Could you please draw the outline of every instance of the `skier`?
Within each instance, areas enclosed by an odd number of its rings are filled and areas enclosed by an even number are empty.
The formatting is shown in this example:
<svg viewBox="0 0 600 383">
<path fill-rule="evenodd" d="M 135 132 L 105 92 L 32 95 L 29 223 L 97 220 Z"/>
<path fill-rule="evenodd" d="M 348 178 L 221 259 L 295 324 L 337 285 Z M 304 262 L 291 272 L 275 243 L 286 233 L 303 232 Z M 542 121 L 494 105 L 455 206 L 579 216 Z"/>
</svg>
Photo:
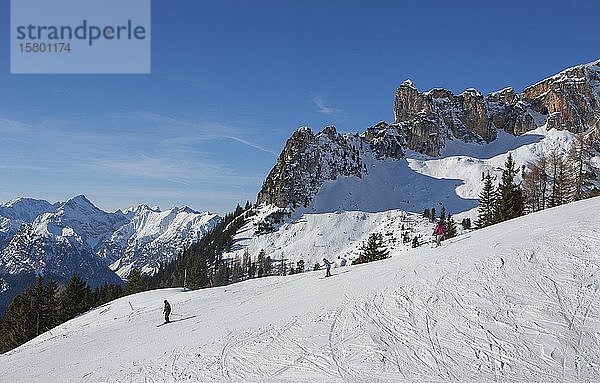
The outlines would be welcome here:
<svg viewBox="0 0 600 383">
<path fill-rule="evenodd" d="M 164 300 L 164 308 L 163 312 L 165 316 L 165 323 L 169 323 L 169 316 L 171 311 L 171 307 L 167 300 Z"/>
<path fill-rule="evenodd" d="M 440 246 L 441 242 L 440 244 L 442 238 L 444 234 L 444 228 L 442 224 L 438 221 L 433 233 L 436 237 L 436 247 Z"/>
<path fill-rule="evenodd" d="M 416 248 L 419 247 L 419 240 L 418 236 L 415 236 L 412 241 L 412 248 Z"/>
<path fill-rule="evenodd" d="M 325 277 L 330 277 L 331 275 L 330 271 L 331 267 L 331 263 L 325 258 L 323 258 L 323 261 L 326 268 L 326 273 Z"/>
</svg>

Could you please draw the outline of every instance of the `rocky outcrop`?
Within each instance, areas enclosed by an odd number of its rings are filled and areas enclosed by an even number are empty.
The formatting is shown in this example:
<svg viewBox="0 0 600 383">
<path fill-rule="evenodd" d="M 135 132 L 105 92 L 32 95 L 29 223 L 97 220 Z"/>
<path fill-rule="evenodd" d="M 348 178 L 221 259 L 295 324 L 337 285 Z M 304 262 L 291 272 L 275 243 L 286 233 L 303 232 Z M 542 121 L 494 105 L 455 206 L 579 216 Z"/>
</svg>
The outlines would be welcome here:
<svg viewBox="0 0 600 383">
<path fill-rule="evenodd" d="M 383 121 L 371 126 L 359 135 L 340 135 L 334 127 L 328 127 L 316 135 L 308 128 L 299 128 L 287 142 L 283 151 L 265 181 L 257 199 L 258 203 L 270 204 L 282 208 L 295 208 L 308 205 L 325 181 L 344 176 L 364 177 L 369 171 L 364 163 L 367 158 L 371 160 L 402 159 L 407 148 L 431 156 L 439 156 L 448 140 L 460 140 L 465 142 L 488 143 L 496 140 L 498 128 L 516 136 L 547 124 L 548 129 L 566 129 L 576 133 L 593 129 L 600 133 L 600 61 L 594 63 L 571 68 L 525 89 L 523 93 L 517 94 L 512 87 L 485 96 L 474 89 L 469 89 L 458 95 L 444 89 L 433 89 L 424 93 L 420 92 L 410 80 L 404 81 L 396 91 L 394 103 L 394 122 L 390 124 Z"/>
<path fill-rule="evenodd" d="M 600 60 L 594 63 L 571 68 L 525 89 L 522 95 L 523 100 L 528 103 L 533 111 L 547 116 L 547 128 L 566 129 L 576 133 L 586 130 L 590 127 L 600 126 Z"/>
<path fill-rule="evenodd" d="M 374 158 L 381 159 L 386 158 L 399 159 L 404 156 L 404 149 L 406 146 L 406 136 L 403 130 L 396 125 L 391 125 L 383 121 L 382 121 L 370 127 L 362 134 L 360 136 L 364 143 L 367 143 L 374 154 Z"/>
<path fill-rule="evenodd" d="M 470 89 L 459 95 L 455 95 L 445 89 L 434 89 L 426 93 L 420 93 L 408 79 L 397 89 L 394 105 L 394 123 L 400 126 L 405 132 L 409 149 L 433 156 L 439 155 L 440 150 L 446 140 L 453 137 L 468 142 L 489 142 L 495 139 L 496 133 L 491 121 L 488 117 L 486 105 L 483 95 L 474 89 Z"/>
<path fill-rule="evenodd" d="M 500 128 L 514 135 L 519 135 L 525 132 L 533 130 L 545 123 L 546 119 L 545 115 L 541 114 L 537 114 L 537 120 L 535 119 L 528 103 L 523 101 L 520 96 L 515 93 L 514 89 L 509 87 L 497 92 L 492 93 L 486 97 L 486 104 L 489 118 L 494 127 Z"/>
<path fill-rule="evenodd" d="M 257 198 L 257 203 L 271 204 L 280 207 L 294 207 L 307 206 L 318 189 L 327 180 L 334 180 L 339 176 L 361 176 L 362 168 L 362 162 L 360 156 L 360 139 L 356 136 L 339 134 L 334 127 L 328 127 L 316 135 L 307 127 L 297 129 L 287 142 L 275 165 L 267 177 Z"/>
<path fill-rule="evenodd" d="M 525 89 L 522 94 L 517 94 L 511 87 L 485 96 L 473 89 L 469 89 L 457 96 L 445 89 L 435 89 L 421 94 L 409 79 L 401 84 L 396 93 L 394 105 L 394 123 L 403 129 L 407 138 L 408 148 L 426 154 L 434 156 L 438 155 L 448 139 L 458 139 L 468 142 L 491 142 L 496 138 L 496 129 L 501 129 L 514 135 L 518 135 L 546 124 L 548 129 L 566 129 L 577 134 L 600 125 L 600 61 L 594 63 L 571 68 Z"/>
</svg>

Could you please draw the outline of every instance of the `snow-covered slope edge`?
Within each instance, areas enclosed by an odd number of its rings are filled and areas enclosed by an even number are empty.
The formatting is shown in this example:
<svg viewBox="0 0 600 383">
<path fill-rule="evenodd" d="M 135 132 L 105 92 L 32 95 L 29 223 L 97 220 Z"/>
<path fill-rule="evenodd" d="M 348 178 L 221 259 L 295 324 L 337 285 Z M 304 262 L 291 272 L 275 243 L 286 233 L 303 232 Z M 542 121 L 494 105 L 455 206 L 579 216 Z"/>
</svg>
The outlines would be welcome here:
<svg viewBox="0 0 600 383">
<path fill-rule="evenodd" d="M 173 289 L 145 292 L 109 303 L 69 322 L 0 357 L 0 369 L 6 382 L 209 382 L 222 381 L 367 382 L 434 381 L 477 382 L 512 381 L 561 382 L 597 382 L 600 378 L 600 312 L 598 301 L 600 290 L 600 197 L 546 210 L 480 230 L 435 249 L 424 248 L 393 253 L 392 259 L 334 270 L 334 278 L 320 279 L 322 273 L 312 272 L 292 276 L 263 278 L 221 288 L 189 292 Z M 174 323 L 160 327 L 163 298 L 172 302 Z"/>
</svg>

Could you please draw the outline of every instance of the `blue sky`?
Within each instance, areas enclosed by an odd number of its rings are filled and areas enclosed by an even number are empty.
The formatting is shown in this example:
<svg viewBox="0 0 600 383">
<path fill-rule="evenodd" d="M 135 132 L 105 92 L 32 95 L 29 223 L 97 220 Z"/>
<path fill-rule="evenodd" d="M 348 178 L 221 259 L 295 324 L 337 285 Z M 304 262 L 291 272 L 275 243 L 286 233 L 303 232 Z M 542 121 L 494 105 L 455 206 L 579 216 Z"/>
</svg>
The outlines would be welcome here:
<svg viewBox="0 0 600 383">
<path fill-rule="evenodd" d="M 381 120 L 392 121 L 393 92 L 400 83 L 409 77 L 421 91 L 440 86 L 458 93 L 472 86 L 485 93 L 512 85 L 517 91 L 565 68 L 600 59 L 598 23 L 600 5 L 592 1 L 290 1 L 152 1 L 152 73 L 148 75 L 11 75 L 9 52 L 9 1 L 0 1 L 0 111 L 0 202 L 22 195 L 56 202 L 83 193 L 99 207 L 109 211 L 142 203 L 164 207 L 187 205 L 196 209 L 224 213 L 247 200 L 254 201 L 264 179 L 291 133 L 299 126 L 309 125 L 315 132 L 332 123 L 343 132 L 358 132 Z"/>
</svg>

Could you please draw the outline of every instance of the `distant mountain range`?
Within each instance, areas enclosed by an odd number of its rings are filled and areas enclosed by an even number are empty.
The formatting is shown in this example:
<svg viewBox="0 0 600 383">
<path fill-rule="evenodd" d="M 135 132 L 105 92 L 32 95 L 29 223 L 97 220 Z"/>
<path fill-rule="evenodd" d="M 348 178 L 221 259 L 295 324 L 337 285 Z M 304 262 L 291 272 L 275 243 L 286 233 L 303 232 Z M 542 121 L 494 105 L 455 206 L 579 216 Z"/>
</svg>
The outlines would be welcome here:
<svg viewBox="0 0 600 383">
<path fill-rule="evenodd" d="M 19 198 L 0 205 L 0 313 L 15 295 L 38 274 L 64 281 L 76 272 L 92 286 L 108 283 L 121 283 L 133 267 L 146 272 L 151 273 L 164 263 L 172 259 L 211 230 L 220 220 L 220 216 L 206 212 L 198 212 L 186 207 L 163 211 L 143 205 L 112 213 L 106 212 L 98 208 L 82 194 L 65 202 L 52 204 L 46 201 L 27 198 Z"/>
</svg>

